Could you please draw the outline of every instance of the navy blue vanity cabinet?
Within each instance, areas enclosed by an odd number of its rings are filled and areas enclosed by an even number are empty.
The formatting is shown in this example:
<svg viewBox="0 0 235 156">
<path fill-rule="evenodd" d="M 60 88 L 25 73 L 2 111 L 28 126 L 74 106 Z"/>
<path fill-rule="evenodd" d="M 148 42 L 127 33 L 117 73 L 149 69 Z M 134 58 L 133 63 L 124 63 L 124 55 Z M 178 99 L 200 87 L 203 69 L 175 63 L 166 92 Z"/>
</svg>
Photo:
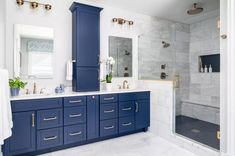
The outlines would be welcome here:
<svg viewBox="0 0 235 156">
<path fill-rule="evenodd" d="M 8 156 L 9 155 L 14 155 L 26 153 L 35 151 L 36 149 L 36 128 L 35 119 L 36 115 L 35 111 L 31 111 L 27 112 L 13 113 L 13 120 L 14 126 L 12 130 L 12 137 L 6 141 L 5 146 L 4 155 Z"/>
<path fill-rule="evenodd" d="M 87 97 L 85 96 L 77 96 L 75 97 L 68 97 L 64 98 L 64 135 L 63 133 L 64 140 L 64 144 L 67 144 L 78 143 L 86 140 L 87 136 Z"/>
<path fill-rule="evenodd" d="M 104 95 L 100 95 L 100 136 L 103 137 L 110 136 L 118 134 L 118 98 L 117 100 L 118 95 L 116 94 L 108 94 Z"/>
<path fill-rule="evenodd" d="M 100 64 L 99 66 L 100 46 L 100 12 L 102 8 L 86 5 L 74 2 L 70 8 L 72 15 L 72 58 L 75 62 L 73 68 L 74 66 L 73 75 L 73 91 L 99 91 L 99 72 Z"/>
<path fill-rule="evenodd" d="M 134 93 L 125 93 L 119 94 L 119 131 L 122 132 L 127 132 L 134 129 L 138 130 L 142 129 L 147 130 L 150 125 L 150 92 L 138 92 Z"/>
<path fill-rule="evenodd" d="M 36 140 L 39 140 L 38 136 L 41 130 L 45 128 L 47 129 L 53 127 L 58 127 L 62 126 L 63 121 L 62 116 L 62 98 L 50 98 L 46 99 L 26 100 L 11 101 L 11 105 L 13 114 L 13 123 L 12 136 L 4 142 L 3 150 L 4 156 L 8 156 L 17 155 L 33 152 L 37 151 L 39 149 L 39 145 Z M 59 137 L 54 139 L 55 140 L 59 140 Z M 63 139 L 62 141 L 60 137 L 60 142 L 63 143 Z M 49 146 L 45 146 L 45 148 L 49 148 Z M 57 146 L 52 143 L 51 145 Z"/>
<path fill-rule="evenodd" d="M 147 128 L 150 126 L 150 100 L 148 99 L 144 99 L 146 100 L 136 100 L 135 102 L 136 106 L 135 115 L 136 129 Z"/>
<path fill-rule="evenodd" d="M 92 96 L 87 96 L 87 139 L 94 139 L 99 137 L 99 97 L 98 95 L 94 95 Z"/>
<path fill-rule="evenodd" d="M 11 137 L 5 141 L 3 148 L 3 156 L 24 155 L 37 155 L 62 149 L 73 147 L 104 140 L 114 138 L 139 132 L 147 131 L 150 124 L 150 92 L 142 92 L 137 92 L 95 95 L 89 95 L 55 98 L 20 100 L 12 101 L 11 103 L 13 115 L 13 122 L 14 126 L 12 130 L 13 133 Z"/>
</svg>

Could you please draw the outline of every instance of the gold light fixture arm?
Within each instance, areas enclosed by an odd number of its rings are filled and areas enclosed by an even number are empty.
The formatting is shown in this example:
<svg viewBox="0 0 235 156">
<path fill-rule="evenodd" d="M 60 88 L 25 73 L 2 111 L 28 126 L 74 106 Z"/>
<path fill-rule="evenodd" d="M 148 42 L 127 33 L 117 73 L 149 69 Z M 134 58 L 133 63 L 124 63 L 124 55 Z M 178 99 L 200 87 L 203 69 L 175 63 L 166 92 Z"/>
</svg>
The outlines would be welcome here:
<svg viewBox="0 0 235 156">
<path fill-rule="evenodd" d="M 40 7 L 38 6 L 42 6 L 46 9 L 44 10 L 51 10 L 52 9 L 52 5 L 48 4 L 45 4 L 34 1 L 24 0 L 16 0 L 16 3 L 20 6 L 24 5 L 25 2 L 30 4 L 31 8 L 34 9 Z"/>
<path fill-rule="evenodd" d="M 132 21 L 126 20 L 122 18 L 113 18 L 112 21 L 114 23 L 116 23 L 120 25 L 128 24 L 130 26 L 134 25 L 134 22 Z"/>
</svg>

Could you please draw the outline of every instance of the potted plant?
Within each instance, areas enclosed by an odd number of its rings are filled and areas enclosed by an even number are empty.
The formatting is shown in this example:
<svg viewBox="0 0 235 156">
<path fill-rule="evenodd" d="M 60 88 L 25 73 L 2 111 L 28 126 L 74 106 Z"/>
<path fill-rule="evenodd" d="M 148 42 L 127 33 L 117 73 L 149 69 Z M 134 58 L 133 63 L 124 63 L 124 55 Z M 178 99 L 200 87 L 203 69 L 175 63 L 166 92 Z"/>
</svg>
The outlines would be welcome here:
<svg viewBox="0 0 235 156">
<path fill-rule="evenodd" d="M 107 90 L 111 90 L 112 88 L 112 83 L 111 85 L 112 81 L 113 75 L 112 76 L 113 72 L 113 66 L 115 63 L 115 59 L 114 61 L 113 57 L 109 57 L 106 62 L 106 68 L 107 72 L 106 77 L 106 88 Z"/>
<path fill-rule="evenodd" d="M 24 82 L 19 79 L 21 78 L 15 78 L 13 79 L 9 79 L 9 83 L 11 94 L 11 96 L 18 96 L 19 94 L 20 89 L 24 89 L 24 88 L 27 84 L 27 82 Z"/>
</svg>

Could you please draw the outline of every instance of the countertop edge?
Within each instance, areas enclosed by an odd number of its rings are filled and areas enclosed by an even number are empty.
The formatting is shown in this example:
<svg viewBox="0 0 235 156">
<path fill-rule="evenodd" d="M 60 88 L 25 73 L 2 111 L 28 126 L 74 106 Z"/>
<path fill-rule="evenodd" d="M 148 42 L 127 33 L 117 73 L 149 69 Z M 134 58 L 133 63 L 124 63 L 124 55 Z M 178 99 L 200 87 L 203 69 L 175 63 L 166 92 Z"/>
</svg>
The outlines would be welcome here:
<svg viewBox="0 0 235 156">
<path fill-rule="evenodd" d="M 71 92 L 55 94 L 47 95 L 34 95 L 36 96 L 31 95 L 27 96 L 28 95 L 22 96 L 12 97 L 11 96 L 10 101 L 29 100 L 44 99 L 55 98 L 72 97 L 79 96 L 83 96 L 98 95 L 113 94 L 124 93 L 141 92 L 150 92 L 150 90 L 148 89 L 132 89 L 128 90 L 123 90 L 107 91 L 102 91 L 86 92 Z"/>
</svg>

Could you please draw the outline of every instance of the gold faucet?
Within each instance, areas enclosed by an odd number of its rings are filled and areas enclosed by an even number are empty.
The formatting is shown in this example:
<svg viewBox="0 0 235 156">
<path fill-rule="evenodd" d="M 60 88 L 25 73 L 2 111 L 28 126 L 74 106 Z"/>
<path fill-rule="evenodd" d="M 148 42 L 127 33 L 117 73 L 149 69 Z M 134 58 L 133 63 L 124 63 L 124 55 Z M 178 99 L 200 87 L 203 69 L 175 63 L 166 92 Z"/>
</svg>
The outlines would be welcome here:
<svg viewBox="0 0 235 156">
<path fill-rule="evenodd" d="M 125 86 L 129 83 L 127 82 L 129 81 L 125 80 L 123 82 L 123 89 L 127 89 L 127 86 Z"/>
<path fill-rule="evenodd" d="M 37 94 L 37 88 L 36 83 L 34 83 L 33 92 L 33 94 Z"/>
</svg>

